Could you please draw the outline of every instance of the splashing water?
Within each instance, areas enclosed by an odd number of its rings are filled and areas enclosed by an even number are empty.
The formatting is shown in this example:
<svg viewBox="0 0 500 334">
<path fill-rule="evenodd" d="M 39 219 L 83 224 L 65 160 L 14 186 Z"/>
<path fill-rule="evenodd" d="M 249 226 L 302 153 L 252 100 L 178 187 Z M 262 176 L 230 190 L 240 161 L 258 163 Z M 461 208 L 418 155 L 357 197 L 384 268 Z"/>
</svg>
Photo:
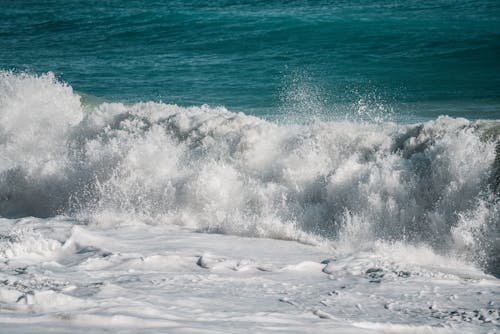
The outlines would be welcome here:
<svg viewBox="0 0 500 334">
<path fill-rule="evenodd" d="M 322 121 L 279 124 L 219 108 L 204 106 L 188 108 L 151 102 L 128 105 L 117 103 L 82 105 L 79 97 L 69 85 L 59 82 L 50 73 L 40 76 L 0 72 L 0 216 L 9 217 L 68 215 L 90 223 L 107 224 L 137 220 L 153 224 L 176 224 L 202 231 L 293 240 L 314 244 L 330 239 L 338 249 L 351 250 L 370 247 L 380 240 L 428 245 L 438 252 L 477 262 L 498 274 L 499 200 L 493 186 L 499 172 L 495 168 L 497 132 L 498 122 L 474 121 L 444 117 L 418 124 L 400 124 L 389 122 Z"/>
</svg>

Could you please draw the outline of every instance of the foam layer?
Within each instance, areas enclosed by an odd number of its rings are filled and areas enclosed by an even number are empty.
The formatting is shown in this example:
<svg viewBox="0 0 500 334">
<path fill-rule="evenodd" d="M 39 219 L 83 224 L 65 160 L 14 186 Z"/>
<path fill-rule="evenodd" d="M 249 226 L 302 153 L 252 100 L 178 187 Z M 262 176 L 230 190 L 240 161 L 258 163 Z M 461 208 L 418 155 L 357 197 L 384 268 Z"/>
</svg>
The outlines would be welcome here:
<svg viewBox="0 0 500 334">
<path fill-rule="evenodd" d="M 32 333 L 34 327 L 38 333 L 78 333 L 133 332 L 140 328 L 141 333 L 173 332 L 188 333 L 323 333 L 425 333 L 494 333 L 500 322 L 500 309 L 497 303 L 500 281 L 461 261 L 437 255 L 428 247 L 396 243 L 378 242 L 372 250 L 343 255 L 328 247 L 321 247 L 286 241 L 261 238 L 247 238 L 218 234 L 201 234 L 169 225 L 133 225 L 107 228 L 97 225 L 82 226 L 60 218 L 0 219 L 0 300 L 2 329 L 7 332 Z M 45 247 L 52 243 L 58 247 Z"/>
<path fill-rule="evenodd" d="M 279 124 L 219 108 L 205 106 L 188 108 L 153 102 L 126 105 L 119 103 L 103 103 L 96 106 L 83 106 L 71 87 L 56 80 L 52 74 L 38 76 L 0 72 L 0 215 L 7 217 L 67 215 L 98 224 L 131 223 L 138 221 L 156 224 L 177 224 L 203 231 L 294 240 L 313 243 L 333 238 L 339 250 L 349 251 L 371 247 L 378 239 L 428 244 L 436 250 L 488 264 L 493 271 L 499 266 L 491 259 L 498 258 L 499 201 L 494 189 L 498 171 L 495 167 L 496 123 L 444 117 L 420 124 L 412 124 L 315 121 L 307 124 Z"/>
</svg>

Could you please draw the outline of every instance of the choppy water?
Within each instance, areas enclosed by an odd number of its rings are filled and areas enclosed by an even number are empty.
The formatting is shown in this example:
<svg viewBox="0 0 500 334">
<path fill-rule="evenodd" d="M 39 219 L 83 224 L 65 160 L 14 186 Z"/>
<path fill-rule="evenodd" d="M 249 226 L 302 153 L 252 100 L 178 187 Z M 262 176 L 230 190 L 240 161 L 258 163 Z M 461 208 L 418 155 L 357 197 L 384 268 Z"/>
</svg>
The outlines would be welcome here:
<svg viewBox="0 0 500 334">
<path fill-rule="evenodd" d="M 286 113 L 292 108 L 302 114 L 317 113 L 337 115 L 359 111 L 359 103 L 385 112 L 391 111 L 400 119 L 434 118 L 442 114 L 471 118 L 499 118 L 500 91 L 500 4 L 494 0 L 472 1 L 314 1 L 116 1 L 104 1 L 0 1 L 0 67 L 4 69 L 20 69 L 40 73 L 51 71 L 72 85 L 76 91 L 114 101 L 161 101 L 183 105 L 222 105 L 231 110 L 262 115 Z"/>
<path fill-rule="evenodd" d="M 442 333 L 493 333 L 500 323 L 500 105 L 500 5 L 499 1 L 116 1 L 0 1 L 0 314 L 1 332 L 40 333 L 160 332 L 269 333 L 385 333 L 389 332 Z"/>
<path fill-rule="evenodd" d="M 111 224 L 133 220 L 192 227 L 199 231 L 296 240 L 311 243 L 334 240 L 338 248 L 361 250 L 380 240 L 424 244 L 441 253 L 474 262 L 491 272 L 499 274 L 500 99 L 500 6 L 497 1 L 379 2 L 367 4 L 352 2 L 210 2 L 79 1 L 61 2 L 0 1 L 0 160 L 0 216 L 8 218 L 68 216 L 84 223 Z"/>
<path fill-rule="evenodd" d="M 499 121 L 472 121 L 447 117 L 416 124 L 400 124 L 392 122 L 324 121 L 279 124 L 222 108 L 184 107 L 153 102 L 132 104 L 103 103 L 96 106 L 82 105 L 80 96 L 68 85 L 58 82 L 51 74 L 39 76 L 1 72 L 0 80 L 0 215 L 10 218 L 30 216 L 51 217 L 61 214 L 86 222 L 109 225 L 136 220 L 157 224 L 171 224 L 192 227 L 200 231 L 295 240 L 313 244 L 328 239 L 338 241 L 337 246 L 355 251 L 365 249 L 377 240 L 425 243 L 440 252 L 472 261 L 498 271 L 499 192 L 500 176 L 498 138 L 500 125 Z"/>
</svg>

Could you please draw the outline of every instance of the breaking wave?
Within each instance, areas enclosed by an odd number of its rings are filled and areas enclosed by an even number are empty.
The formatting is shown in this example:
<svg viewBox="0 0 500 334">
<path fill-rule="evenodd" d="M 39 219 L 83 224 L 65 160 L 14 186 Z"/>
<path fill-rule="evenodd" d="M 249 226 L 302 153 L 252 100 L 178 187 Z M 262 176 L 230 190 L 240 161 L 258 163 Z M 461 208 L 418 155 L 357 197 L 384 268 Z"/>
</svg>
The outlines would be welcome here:
<svg viewBox="0 0 500 334">
<path fill-rule="evenodd" d="M 400 124 L 391 122 L 317 121 L 304 124 L 280 124 L 240 113 L 233 113 L 222 107 L 185 107 L 151 102 L 129 105 L 118 103 L 83 104 L 70 86 L 57 80 L 51 73 L 38 76 L 20 73 L 0 72 L 0 215 L 9 218 L 29 216 L 48 217 L 64 214 L 92 224 L 119 224 L 139 221 L 154 224 L 175 224 L 203 231 L 295 240 L 312 243 L 333 239 L 338 248 L 355 249 L 367 247 L 379 240 L 426 244 L 439 252 L 459 256 L 480 264 L 498 274 L 499 243 L 500 123 L 496 121 L 473 121 L 444 117 L 418 124 Z"/>
</svg>

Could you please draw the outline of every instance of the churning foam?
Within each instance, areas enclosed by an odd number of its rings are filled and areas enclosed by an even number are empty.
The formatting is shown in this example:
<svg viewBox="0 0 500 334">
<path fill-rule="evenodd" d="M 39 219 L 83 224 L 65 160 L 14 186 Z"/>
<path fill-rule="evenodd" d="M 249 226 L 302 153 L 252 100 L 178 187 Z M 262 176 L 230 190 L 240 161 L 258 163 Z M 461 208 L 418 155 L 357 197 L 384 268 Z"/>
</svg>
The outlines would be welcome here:
<svg viewBox="0 0 500 334">
<path fill-rule="evenodd" d="M 153 102 L 133 104 L 103 103 L 97 106 L 85 106 L 69 85 L 57 81 L 51 73 L 39 76 L 0 72 L 0 215 L 5 217 L 70 215 L 96 223 L 139 220 L 154 223 L 178 224 L 204 231 L 315 242 L 327 239 L 337 240 L 337 247 L 344 249 L 366 247 L 377 240 L 398 241 L 426 244 L 438 251 L 482 259 L 489 263 L 498 255 L 499 196 L 493 189 L 496 136 L 483 137 L 484 130 L 499 124 L 444 117 L 420 124 L 412 124 L 315 121 L 309 124 L 276 124 L 255 117 L 206 106 L 188 108 Z"/>
</svg>

